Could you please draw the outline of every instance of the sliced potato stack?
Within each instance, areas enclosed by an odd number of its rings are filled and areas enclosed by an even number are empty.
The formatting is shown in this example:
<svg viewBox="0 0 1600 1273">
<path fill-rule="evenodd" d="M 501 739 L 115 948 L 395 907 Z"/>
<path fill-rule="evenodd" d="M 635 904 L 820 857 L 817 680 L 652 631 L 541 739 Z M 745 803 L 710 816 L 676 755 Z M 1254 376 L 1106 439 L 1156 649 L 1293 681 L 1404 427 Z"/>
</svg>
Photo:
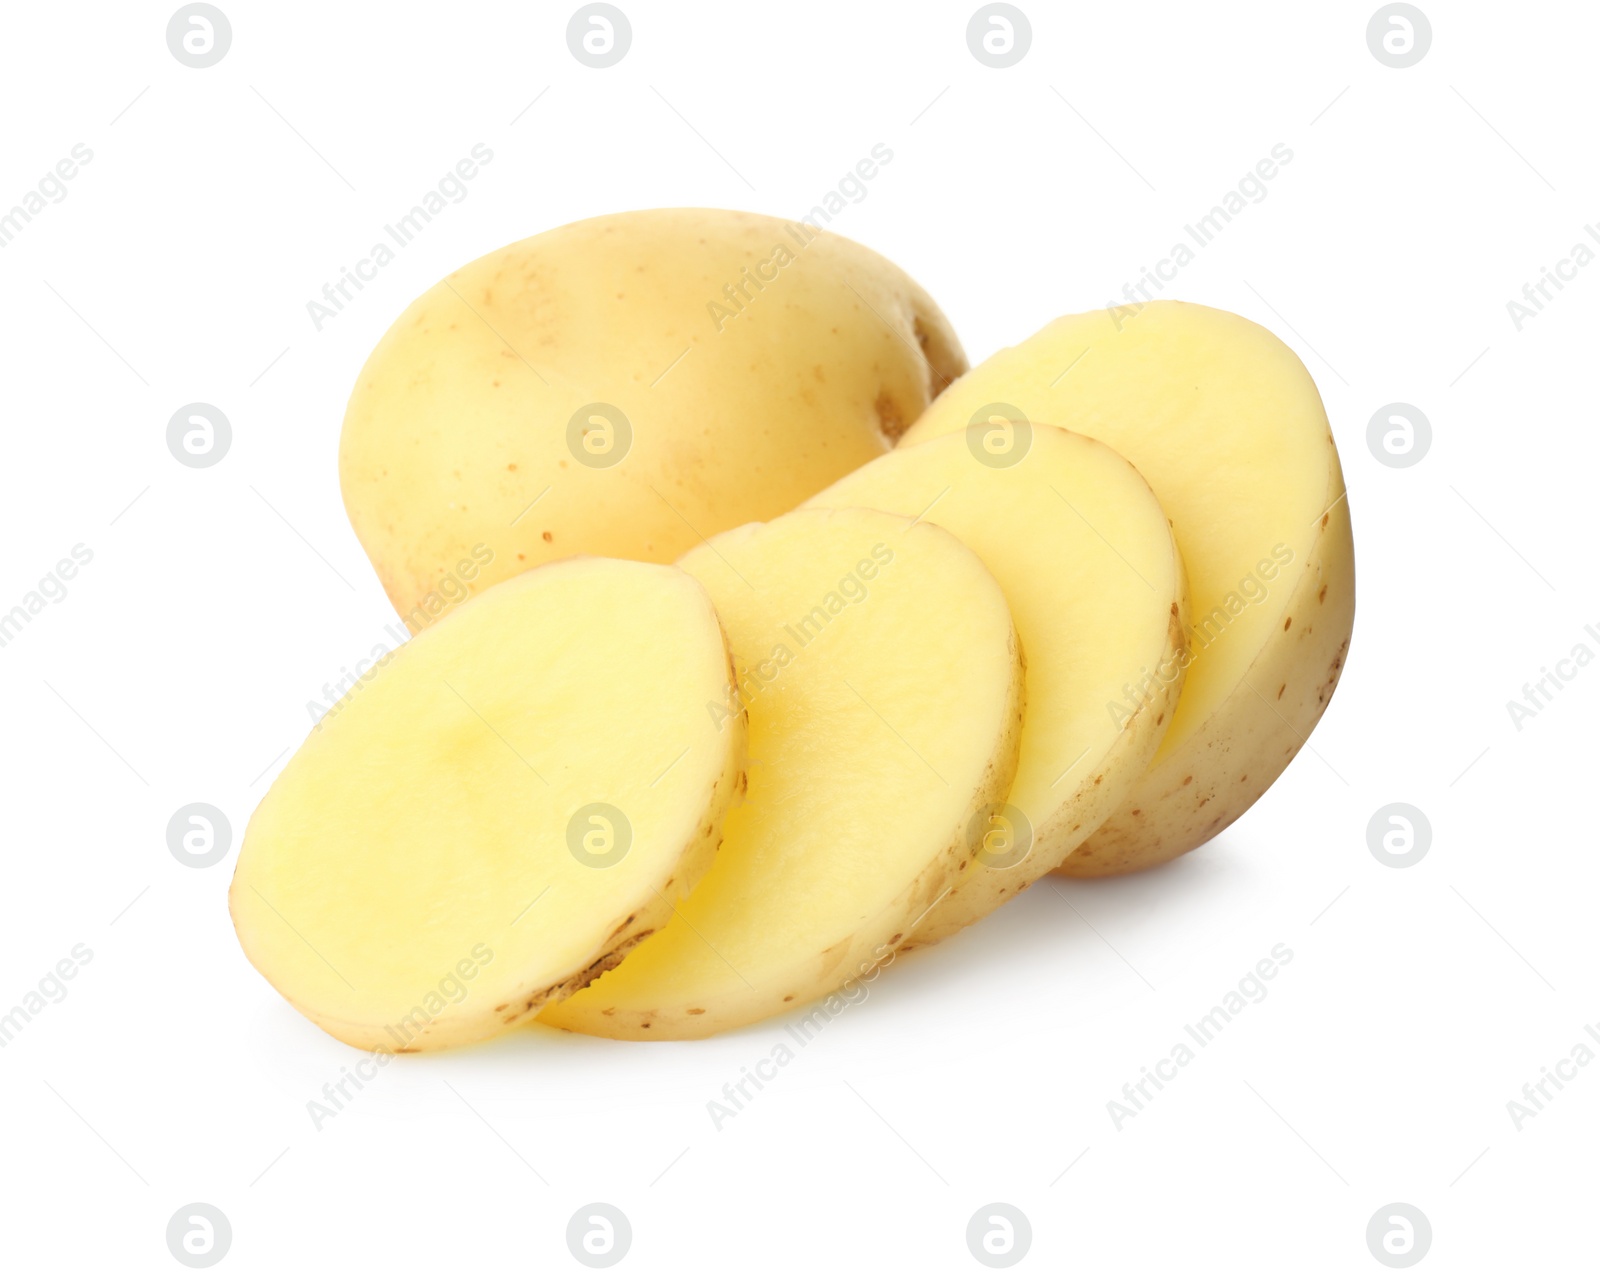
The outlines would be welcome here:
<svg viewBox="0 0 1600 1273">
<path fill-rule="evenodd" d="M 972 827 L 973 867 L 909 938 L 913 944 L 930 944 L 988 913 L 1058 865 L 1127 798 L 1142 778 L 1172 718 L 1183 676 L 1184 612 L 1182 567 L 1164 512 L 1142 477 L 1125 459 L 1102 443 L 1052 427 L 985 421 L 963 431 L 883 456 L 811 499 L 811 507 L 867 506 L 912 516 L 948 529 L 981 557 L 1008 598 L 1025 656 L 1027 703 L 1017 773 L 1010 794 Z"/>
<path fill-rule="evenodd" d="M 714 859 L 725 810 L 741 777 L 744 719 L 737 714 L 715 725 L 705 710 L 731 693 L 730 657 L 716 614 L 701 584 L 676 567 L 580 558 L 539 569 L 493 589 L 406 644 L 372 680 L 357 687 L 291 759 L 250 821 L 229 898 L 238 936 L 249 959 L 294 1006 L 329 1033 L 354 1046 L 412 1052 L 487 1038 L 593 978 L 663 922 Z"/>
<path fill-rule="evenodd" d="M 1181 302 L 1156 302 L 1111 312 L 1101 310 L 1057 320 L 1025 342 L 991 357 L 948 390 L 905 436 L 903 447 L 967 428 L 1003 406 L 1035 424 L 1054 424 L 1104 440 L 1128 458 L 1148 481 L 1171 518 L 1191 589 L 1191 665 L 1174 720 L 1147 775 L 1116 813 L 1069 858 L 1062 870 L 1075 875 L 1113 874 L 1157 865 L 1207 841 L 1245 811 L 1286 767 L 1320 717 L 1337 683 L 1354 621 L 1354 556 L 1348 506 L 1336 450 L 1317 388 L 1299 358 L 1271 333 L 1237 315 Z"/>
<path fill-rule="evenodd" d="M 943 529 L 883 513 L 852 508 L 802 511 L 716 536 L 680 563 L 709 590 L 728 630 L 738 669 L 738 698 L 706 704 L 709 713 L 727 724 L 749 713 L 749 792 L 728 814 L 724 844 L 715 865 L 665 928 L 589 988 L 546 1010 L 540 1020 L 571 1030 L 622 1038 L 693 1038 L 764 1018 L 869 974 L 958 880 L 970 862 L 969 825 L 984 809 L 1005 799 L 1015 771 L 1022 713 L 1020 655 L 1006 599 L 978 557 Z"/>
</svg>

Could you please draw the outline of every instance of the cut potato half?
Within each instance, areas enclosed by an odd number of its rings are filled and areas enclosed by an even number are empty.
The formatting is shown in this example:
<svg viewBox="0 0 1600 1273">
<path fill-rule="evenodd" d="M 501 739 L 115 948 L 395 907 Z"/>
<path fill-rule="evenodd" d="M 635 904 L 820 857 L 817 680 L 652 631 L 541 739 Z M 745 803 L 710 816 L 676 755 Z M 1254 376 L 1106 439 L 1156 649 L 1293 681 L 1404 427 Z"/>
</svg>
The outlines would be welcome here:
<svg viewBox="0 0 1600 1273">
<path fill-rule="evenodd" d="M 742 775 L 743 717 L 713 724 L 704 706 L 731 693 L 730 651 L 702 585 L 676 567 L 578 557 L 542 568 L 490 590 L 405 645 L 319 725 L 279 776 L 249 823 L 229 898 L 235 927 L 250 961 L 297 1009 L 332 1035 L 359 1048 L 416 1051 L 472 1042 L 494 1034 L 595 977 L 661 924 L 715 858 L 724 812 Z"/>
<path fill-rule="evenodd" d="M 1128 461 L 1103 443 L 1049 426 L 1016 427 L 1008 434 L 987 424 L 889 453 L 809 500 L 808 507 L 865 506 L 916 517 L 951 531 L 983 560 L 1009 601 L 1026 661 L 1026 709 L 1016 778 L 1004 803 L 973 829 L 974 865 L 907 942 L 927 945 L 980 918 L 1057 866 L 1135 790 L 1171 722 L 1183 676 L 1184 608 L 1182 567 L 1164 511 L 1143 479 Z"/>
<path fill-rule="evenodd" d="M 729 813 L 719 860 L 665 928 L 592 986 L 543 1012 L 540 1020 L 566 1029 L 629 1039 L 693 1038 L 759 1020 L 871 976 L 969 866 L 968 826 L 981 809 L 1004 798 L 1014 774 L 1020 730 L 1022 679 L 1017 641 L 1004 595 L 976 555 L 943 529 L 873 510 L 803 510 L 716 536 L 680 562 L 711 592 L 728 631 L 738 670 L 738 697 L 706 704 L 707 716 L 728 723 L 749 714 L 749 792 Z"/>
<path fill-rule="evenodd" d="M 1149 482 L 1170 518 L 1188 572 L 1191 664 L 1175 717 L 1146 777 L 1118 811 L 1061 868 L 1072 875 L 1116 874 L 1162 863 L 1209 840 L 1253 804 L 1300 749 L 1330 700 L 1346 655 L 1354 617 L 1354 553 L 1343 478 L 1323 404 L 1309 373 L 1293 352 L 1268 331 L 1234 314 L 1182 302 L 1157 302 L 1061 318 L 1018 346 L 1001 351 L 954 384 L 907 433 L 902 446 L 967 429 L 974 419 L 998 421 L 1008 412 L 1035 424 L 1054 424 L 1101 439 L 1126 456 Z"/>
</svg>

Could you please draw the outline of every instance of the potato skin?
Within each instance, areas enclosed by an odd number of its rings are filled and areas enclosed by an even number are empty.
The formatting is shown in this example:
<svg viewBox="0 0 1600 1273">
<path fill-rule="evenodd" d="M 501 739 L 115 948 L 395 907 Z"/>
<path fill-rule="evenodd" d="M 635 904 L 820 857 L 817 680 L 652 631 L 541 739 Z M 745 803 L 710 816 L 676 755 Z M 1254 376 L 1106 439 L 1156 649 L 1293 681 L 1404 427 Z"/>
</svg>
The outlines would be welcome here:
<svg viewBox="0 0 1600 1273">
<path fill-rule="evenodd" d="M 707 765 L 684 801 L 693 820 L 662 857 L 660 868 L 629 888 L 576 911 L 587 950 L 577 942 L 575 957 L 544 960 L 539 968 L 499 980 L 492 992 L 469 994 L 418 1020 L 330 1011 L 287 987 L 284 962 L 270 958 L 270 948 L 261 941 L 263 925 L 289 927 L 313 955 L 318 952 L 256 887 L 260 860 L 287 806 L 291 820 L 318 814 L 323 806 L 296 802 L 283 791 L 296 765 L 324 771 L 340 730 L 364 712 L 373 711 L 373 690 L 350 689 L 326 731 L 319 723 L 250 816 L 228 892 L 230 918 L 246 958 L 296 1010 L 335 1039 L 368 1052 L 409 1053 L 440 1050 L 487 1040 L 577 991 L 620 962 L 631 949 L 666 924 L 674 910 L 711 867 L 722 844 L 725 818 L 747 782 L 748 713 L 733 714 L 723 724 L 715 764 Z M 597 566 L 639 574 L 658 572 L 682 579 L 715 632 L 717 643 L 710 665 L 719 667 L 723 691 L 733 684 L 735 671 L 731 647 L 708 595 L 681 572 L 658 566 L 575 559 L 511 582 L 400 647 L 396 668 L 452 636 L 452 624 L 472 623 L 519 590 L 530 591 L 544 579 Z M 379 965 L 396 951 L 398 940 L 385 948 L 364 921 L 367 897 L 341 911 L 339 923 L 379 951 Z M 436 732 L 439 722 L 389 716 L 387 733 L 401 739 Z M 510 637 L 511 657 L 524 659 L 529 645 L 525 632 L 501 624 L 477 632 Z M 370 751 L 339 744 L 370 773 L 378 773 Z M 404 869 L 404 855 L 388 842 L 384 870 Z M 331 856 L 350 848 L 347 842 L 332 836 L 324 845 Z M 480 911 L 484 934 L 492 937 L 493 923 Z M 495 962 L 496 951 L 486 948 L 483 967 Z M 568 608 L 545 606 L 546 613 L 573 614 Z M 412 924 L 403 940 L 412 940 L 421 924 Z M 561 906 L 559 890 L 546 908 Z M 586 675 L 578 684 L 590 699 Z M 638 583 L 631 582 L 628 597 L 637 596 Z M 388 673 L 387 686 L 403 671 Z"/>
<path fill-rule="evenodd" d="M 1172 608 L 1161 666 L 1174 668 L 1171 678 L 1158 684 L 1147 700 L 1134 710 L 1114 744 L 1102 758 L 1100 770 L 1046 822 L 1035 829 L 1035 852 L 1048 856 L 1066 855 L 1062 865 L 1054 868 L 1053 873 L 1078 874 L 1066 869 L 1092 838 L 1084 836 L 1084 827 L 1105 827 L 1117 799 L 1124 799 L 1126 776 L 1146 766 L 1162 740 L 1176 710 L 1183 684 L 1188 644 L 1186 633 L 1188 614 L 1187 582 L 1180 562 L 1177 574 L 1179 591 Z M 903 945 L 906 950 L 933 945 L 977 921 L 973 916 L 943 918 L 936 908 Z M 1012 900 L 1039 880 L 1019 877 Z M 1148 770 L 1140 785 L 1148 780 Z"/>
<path fill-rule="evenodd" d="M 839 477 L 887 450 L 944 386 L 967 369 L 960 343 L 932 299 L 892 263 L 846 238 L 755 214 L 701 209 L 658 209 L 583 220 L 510 245 L 463 266 L 413 302 L 379 341 L 352 389 L 340 444 L 340 477 L 347 513 L 394 606 L 414 632 L 490 584 L 550 560 L 583 553 L 668 563 L 719 530 L 780 515 Z M 620 413 L 621 423 L 590 429 L 596 407 Z"/>
<path fill-rule="evenodd" d="M 664 926 L 673 913 L 673 903 L 687 896 L 691 886 L 708 870 L 722 842 L 722 825 L 744 775 L 744 717 L 732 718 L 729 726 L 737 732 L 738 744 L 729 750 L 727 766 L 714 784 L 707 818 L 686 846 L 676 874 L 655 895 L 620 920 L 586 963 L 572 969 L 569 976 L 553 983 L 523 985 L 494 1005 L 485 1004 L 470 1016 L 443 1014 L 421 1025 L 403 1046 L 397 1046 L 395 1036 L 383 1026 L 340 1020 L 315 1011 L 291 996 L 285 995 L 294 1008 L 331 1036 L 360 1050 L 405 1053 L 436 1051 L 482 1042 L 536 1015 L 540 1010 L 577 992 L 621 961 L 631 949 Z M 230 912 L 238 932 L 238 913 L 234 905 L 234 889 L 230 889 Z"/>
<path fill-rule="evenodd" d="M 1329 506 L 1286 605 L 1276 634 L 1251 665 L 1235 698 L 1253 701 L 1254 710 L 1243 718 L 1237 713 L 1215 712 L 1189 740 L 1147 773 L 1132 798 L 1079 847 L 1055 873 L 1079 878 L 1117 875 L 1161 865 L 1207 842 L 1249 809 L 1291 762 L 1322 716 L 1340 679 L 1353 629 L 1355 606 L 1355 561 L 1349 504 L 1331 430 L 1327 439 L 1330 455 Z"/>
<path fill-rule="evenodd" d="M 781 1002 L 798 1007 L 836 995 L 853 998 L 860 986 L 872 982 L 900 948 L 909 947 L 921 921 L 932 912 L 962 873 L 973 868 L 967 827 L 972 816 L 987 805 L 1002 801 L 1010 790 L 1019 751 L 1025 707 L 1025 679 L 1021 647 L 1013 631 L 1010 646 L 1014 672 L 1004 718 L 1007 723 L 984 774 L 984 779 L 942 851 L 880 914 L 865 922 L 851 938 L 836 944 L 818 956 L 808 977 L 797 978 Z M 584 1017 L 582 1033 L 623 1040 L 661 1041 L 701 1039 L 770 1017 L 773 1009 L 764 993 L 742 991 L 723 1000 L 713 999 L 681 1009 L 607 1009 L 598 1017 Z M 565 1029 L 559 1010 L 541 1017 L 542 1023 Z"/>
</svg>

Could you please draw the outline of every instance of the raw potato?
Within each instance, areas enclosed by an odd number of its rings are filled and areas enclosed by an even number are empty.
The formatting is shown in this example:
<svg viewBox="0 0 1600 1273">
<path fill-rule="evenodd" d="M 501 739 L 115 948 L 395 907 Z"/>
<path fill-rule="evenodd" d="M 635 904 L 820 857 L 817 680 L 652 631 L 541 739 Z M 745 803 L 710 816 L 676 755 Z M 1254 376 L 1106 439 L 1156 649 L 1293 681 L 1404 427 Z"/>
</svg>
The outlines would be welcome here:
<svg viewBox="0 0 1600 1273">
<path fill-rule="evenodd" d="M 1126 456 L 1146 478 L 1168 513 L 1188 572 L 1192 660 L 1175 717 L 1146 777 L 1120 809 L 1061 868 L 1067 875 L 1113 875 L 1165 862 L 1205 842 L 1242 814 L 1286 767 L 1326 708 L 1345 658 L 1354 617 L 1354 556 L 1347 500 L 1335 446 L 1317 389 L 1299 359 L 1271 333 L 1239 316 L 1191 304 L 1160 302 L 1058 319 L 1021 345 L 999 352 L 950 388 L 904 437 L 907 447 L 1016 408 L 1032 422 L 1058 425 L 1102 439 Z"/>
<path fill-rule="evenodd" d="M 720 530 L 780 515 L 842 475 L 885 452 L 942 388 L 967 368 L 958 340 L 931 298 L 890 262 L 852 241 L 773 218 L 718 210 L 670 209 L 626 213 L 575 223 L 508 246 L 461 268 L 413 302 L 383 337 L 363 368 L 348 405 L 340 449 L 341 486 L 350 519 L 397 611 L 418 631 L 457 600 L 540 563 L 584 552 L 668 563 Z"/>
<path fill-rule="evenodd" d="M 970 864 L 967 826 L 984 805 L 1004 799 L 1015 769 L 1022 711 L 1019 651 L 1005 597 L 979 559 L 945 530 L 872 510 L 800 510 L 769 523 L 726 532 L 686 556 L 680 564 L 704 583 L 723 615 L 739 672 L 739 701 L 708 706 L 720 721 L 749 713 L 750 749 L 748 797 L 729 812 L 718 861 L 669 924 L 616 969 L 539 1018 L 566 1029 L 627 1039 L 697 1038 L 767 1017 L 871 975 Z"/>
<path fill-rule="evenodd" d="M 742 776 L 743 719 L 712 725 L 704 705 L 731 692 L 731 664 L 720 624 L 702 586 L 676 567 L 580 558 L 546 567 L 496 587 L 405 645 L 322 722 L 278 778 L 250 822 L 229 896 L 235 927 L 250 961 L 296 1008 L 332 1035 L 359 1048 L 418 1051 L 483 1040 L 592 979 L 663 922 L 715 858 L 723 815 Z"/>
<path fill-rule="evenodd" d="M 1101 443 L 1046 425 L 998 436 L 980 427 L 894 451 L 814 496 L 808 507 L 865 506 L 917 517 L 950 530 L 985 562 L 1008 600 L 1026 660 L 1026 710 L 1016 777 L 1004 808 L 974 830 L 975 865 L 908 939 L 907 945 L 928 945 L 980 918 L 1055 868 L 1132 792 L 1148 768 L 1178 702 L 1184 634 L 1183 570 L 1165 514 L 1144 480 L 1126 459 Z M 1165 682 L 1156 673 L 1164 667 L 1176 672 Z"/>
</svg>

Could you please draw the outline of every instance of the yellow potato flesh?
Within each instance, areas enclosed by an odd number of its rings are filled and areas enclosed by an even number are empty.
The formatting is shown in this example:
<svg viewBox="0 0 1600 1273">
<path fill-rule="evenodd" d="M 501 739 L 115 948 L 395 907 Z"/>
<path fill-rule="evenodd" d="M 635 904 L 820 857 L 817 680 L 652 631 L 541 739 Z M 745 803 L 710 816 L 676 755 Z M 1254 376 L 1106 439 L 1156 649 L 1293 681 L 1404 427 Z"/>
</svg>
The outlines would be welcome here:
<svg viewBox="0 0 1600 1273">
<path fill-rule="evenodd" d="M 916 517 L 951 531 L 982 559 L 1008 598 L 1026 662 L 1026 709 L 1016 779 L 992 830 L 1001 839 L 985 848 L 957 887 L 929 915 L 910 941 L 932 943 L 987 913 L 1055 867 L 1115 809 L 1141 780 L 1171 720 L 1182 679 L 1183 571 L 1164 512 L 1142 477 L 1124 458 L 1100 442 L 1048 426 L 1036 426 L 1010 438 L 1008 454 L 986 449 L 989 433 L 972 429 L 894 451 L 812 497 L 809 507 L 865 506 Z"/>
<path fill-rule="evenodd" d="M 463 596 L 543 562 L 581 553 L 669 562 L 718 530 L 779 515 L 838 477 L 882 453 L 966 365 L 958 341 L 931 299 L 893 264 L 847 239 L 751 214 L 694 208 L 623 213 L 576 223 L 518 242 L 464 266 L 417 299 L 382 338 L 361 372 L 347 408 L 340 453 L 341 483 L 349 516 L 395 607 L 417 631 Z"/>
<path fill-rule="evenodd" d="M 1033 422 L 1057 425 L 1104 440 L 1135 464 L 1168 512 L 1186 566 L 1190 599 L 1191 663 L 1175 717 L 1144 782 L 1064 866 L 1070 874 L 1109 874 L 1153 865 L 1198 846 L 1242 813 L 1287 765 L 1327 704 L 1348 644 L 1354 609 L 1353 549 L 1342 476 L 1320 395 L 1301 361 L 1270 332 L 1236 315 L 1182 302 L 1153 302 L 1136 310 L 1100 311 L 1058 319 L 1019 346 L 1000 351 L 951 387 L 906 434 L 905 447 L 968 427 L 974 416 L 1000 403 L 1017 409 Z"/>
<path fill-rule="evenodd" d="M 970 859 L 965 837 L 974 812 L 1005 795 L 1014 773 L 1021 716 L 1021 678 L 1017 643 L 1004 596 L 979 559 L 944 530 L 878 511 L 800 510 L 768 524 L 728 531 L 686 556 L 681 565 L 703 582 L 718 606 L 733 646 L 741 690 L 732 711 L 749 713 L 749 786 L 746 798 L 729 812 L 719 859 L 673 920 L 616 969 L 539 1018 L 567 1029 L 624 1038 L 694 1038 L 763 1018 L 870 974 L 964 871 Z"/>
<path fill-rule="evenodd" d="M 730 691 L 731 666 L 719 622 L 702 586 L 676 567 L 580 558 L 534 571 L 486 593 L 405 645 L 322 722 L 280 775 L 250 821 L 229 898 L 236 928 L 249 959 L 294 1006 L 332 1035 L 360 1047 L 417 1050 L 468 1042 L 497 1032 L 598 972 L 608 959 L 658 925 L 709 864 L 742 761 L 742 719 L 713 727 L 703 704 Z"/>
</svg>

